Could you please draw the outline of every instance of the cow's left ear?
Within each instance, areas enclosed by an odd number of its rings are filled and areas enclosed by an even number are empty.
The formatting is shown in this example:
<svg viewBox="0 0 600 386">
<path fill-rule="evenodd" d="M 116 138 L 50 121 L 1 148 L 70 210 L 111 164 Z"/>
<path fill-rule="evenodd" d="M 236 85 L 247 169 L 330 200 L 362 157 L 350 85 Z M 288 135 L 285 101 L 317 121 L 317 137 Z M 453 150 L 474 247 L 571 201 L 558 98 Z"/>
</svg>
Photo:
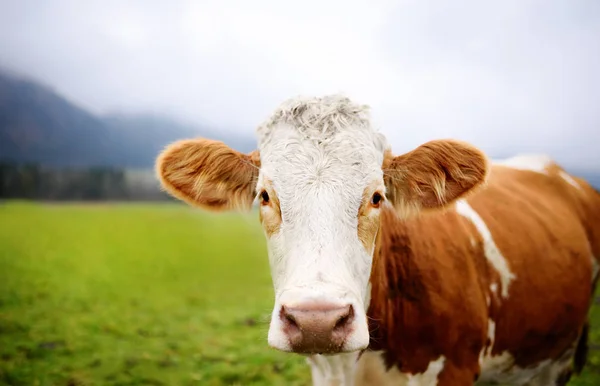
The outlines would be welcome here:
<svg viewBox="0 0 600 386">
<path fill-rule="evenodd" d="M 422 210 L 441 208 L 463 197 L 485 183 L 489 169 L 487 157 L 478 149 L 466 143 L 453 140 L 436 140 L 428 142 L 405 154 L 394 157 L 389 155 L 383 165 L 384 177 L 388 199 L 398 210 L 401 215 L 412 215 Z"/>
</svg>

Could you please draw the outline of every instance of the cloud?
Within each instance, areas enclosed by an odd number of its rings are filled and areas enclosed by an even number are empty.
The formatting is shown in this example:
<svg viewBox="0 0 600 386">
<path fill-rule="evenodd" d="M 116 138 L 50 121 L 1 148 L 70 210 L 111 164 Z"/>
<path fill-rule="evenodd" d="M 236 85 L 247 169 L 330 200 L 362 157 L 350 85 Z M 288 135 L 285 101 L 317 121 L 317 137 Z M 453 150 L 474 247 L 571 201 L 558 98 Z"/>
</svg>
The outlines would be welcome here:
<svg viewBox="0 0 600 386">
<path fill-rule="evenodd" d="M 134 111 L 155 110 L 249 134 L 283 99 L 299 94 L 342 92 L 373 107 L 374 119 L 399 153 L 432 138 L 455 137 L 470 141 L 495 154 L 510 154 L 519 151 L 548 152 L 564 163 L 585 167 L 600 165 L 600 153 L 596 147 L 600 139 L 600 77 L 595 69 L 600 67 L 600 4 L 594 0 L 575 0 L 570 3 L 556 0 L 458 1 L 307 1 L 300 3 L 266 1 L 101 1 L 50 0 L 43 2 L 3 2 L 0 6 L 0 58 L 9 66 L 32 75 L 52 85 L 73 100 L 99 113 L 117 109 Z"/>
</svg>

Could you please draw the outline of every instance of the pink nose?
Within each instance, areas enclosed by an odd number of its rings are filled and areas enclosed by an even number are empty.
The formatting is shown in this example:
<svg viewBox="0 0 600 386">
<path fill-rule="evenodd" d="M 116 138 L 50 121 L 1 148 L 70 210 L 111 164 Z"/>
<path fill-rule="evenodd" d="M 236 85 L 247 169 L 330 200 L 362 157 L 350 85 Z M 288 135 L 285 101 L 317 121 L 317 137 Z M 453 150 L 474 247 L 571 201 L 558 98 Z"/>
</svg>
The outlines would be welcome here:
<svg viewBox="0 0 600 386">
<path fill-rule="evenodd" d="M 342 347 L 348 336 L 352 331 L 352 324 L 354 317 L 354 311 L 351 305 L 342 306 L 323 303 L 308 303 L 293 307 L 282 306 L 280 313 L 280 318 L 283 324 L 283 331 L 288 338 L 293 352 L 309 354 L 324 353 L 336 353 L 341 351 Z"/>
</svg>

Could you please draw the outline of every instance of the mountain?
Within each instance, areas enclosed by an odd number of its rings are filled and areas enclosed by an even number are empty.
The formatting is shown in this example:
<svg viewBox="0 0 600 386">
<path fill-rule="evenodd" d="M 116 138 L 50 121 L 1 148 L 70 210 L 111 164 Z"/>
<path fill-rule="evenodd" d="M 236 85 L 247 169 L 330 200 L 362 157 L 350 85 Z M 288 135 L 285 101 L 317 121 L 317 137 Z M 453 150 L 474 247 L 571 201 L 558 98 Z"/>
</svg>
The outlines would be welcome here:
<svg viewBox="0 0 600 386">
<path fill-rule="evenodd" d="M 252 150 L 255 145 L 253 138 L 230 134 L 225 131 L 181 123 L 172 118 L 155 115 L 137 115 L 115 114 L 103 117 L 95 115 L 69 101 L 51 89 L 34 81 L 0 71 L 0 159 L 21 163 L 39 163 L 47 166 L 70 167 L 107 166 L 135 168 L 151 168 L 158 152 L 168 143 L 178 139 L 203 136 L 222 140 L 238 150 L 246 152 Z"/>
<path fill-rule="evenodd" d="M 33 82 L 0 73 L 0 154 L 2 158 L 15 161 L 36 162 L 50 165 L 69 164 L 74 166 L 100 164 L 106 159 L 105 153 L 109 149 L 110 139 L 106 127 L 97 117 L 74 105 L 50 90 Z"/>
<path fill-rule="evenodd" d="M 223 141 L 233 148 L 246 153 L 251 151 L 256 147 L 255 140 L 251 137 L 240 136 L 210 128 L 195 126 L 197 125 L 186 124 L 169 117 L 153 114 L 111 114 L 101 118 L 112 138 L 116 138 L 127 148 L 122 150 L 127 154 L 127 166 L 142 167 L 153 164 L 156 157 L 165 145 L 176 140 L 197 137 L 206 137 Z"/>
</svg>

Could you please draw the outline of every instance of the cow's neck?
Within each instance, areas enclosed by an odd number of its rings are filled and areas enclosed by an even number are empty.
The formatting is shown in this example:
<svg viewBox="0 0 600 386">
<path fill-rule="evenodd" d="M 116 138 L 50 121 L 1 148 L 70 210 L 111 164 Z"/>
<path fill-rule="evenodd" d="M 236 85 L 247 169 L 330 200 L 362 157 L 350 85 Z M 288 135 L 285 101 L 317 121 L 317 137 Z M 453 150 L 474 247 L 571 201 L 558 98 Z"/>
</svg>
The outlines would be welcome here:
<svg viewBox="0 0 600 386">
<path fill-rule="evenodd" d="M 327 356 L 321 355 L 313 355 L 308 357 L 307 361 L 311 368 L 313 384 L 313 386 L 354 386 L 354 377 L 356 365 L 359 353 L 353 352 Z"/>
<path fill-rule="evenodd" d="M 422 236 L 424 228 L 433 232 L 435 228 L 429 228 L 437 219 L 431 218 L 424 225 L 422 221 L 402 220 L 391 210 L 382 211 L 380 230 L 377 239 L 371 278 L 372 292 L 368 311 L 370 338 L 369 351 L 382 351 L 387 366 L 397 366 L 399 370 L 418 371 L 425 371 L 431 359 L 437 356 L 435 344 L 420 351 L 424 358 L 410 354 L 416 347 L 414 332 L 425 334 L 429 326 L 421 321 L 434 320 L 434 307 L 431 303 L 430 294 L 436 291 L 432 288 L 438 280 L 438 267 L 431 263 L 429 256 L 423 256 L 420 246 L 426 242 Z M 412 240 L 416 235 L 420 240 Z M 424 352 L 430 349 L 434 351 Z M 409 363 L 405 362 L 409 358 Z"/>
</svg>

